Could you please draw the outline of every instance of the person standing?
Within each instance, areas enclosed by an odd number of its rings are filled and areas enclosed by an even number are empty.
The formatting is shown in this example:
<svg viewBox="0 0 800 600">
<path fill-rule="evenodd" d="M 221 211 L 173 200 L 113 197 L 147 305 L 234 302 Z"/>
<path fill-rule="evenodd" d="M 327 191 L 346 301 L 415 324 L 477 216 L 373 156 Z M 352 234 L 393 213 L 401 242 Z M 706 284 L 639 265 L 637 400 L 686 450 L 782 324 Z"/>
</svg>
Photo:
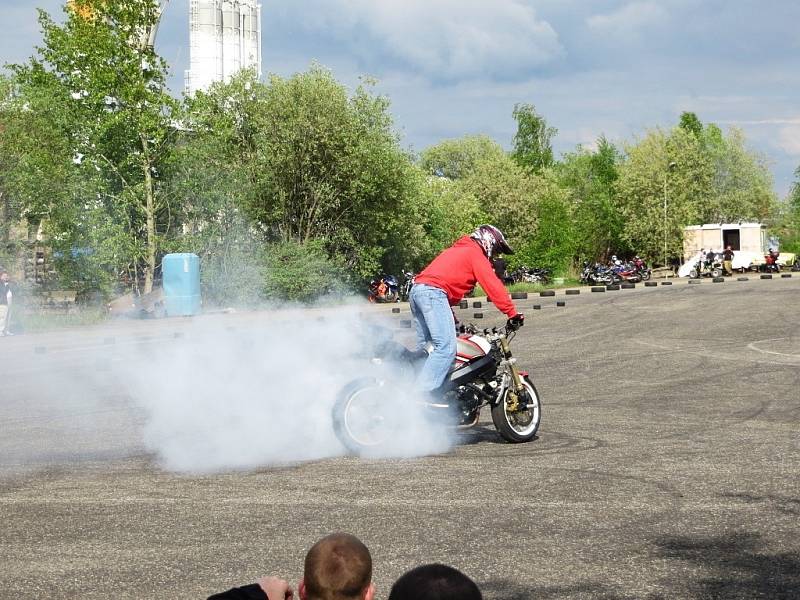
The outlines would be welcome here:
<svg viewBox="0 0 800 600">
<path fill-rule="evenodd" d="M 13 335 L 9 330 L 11 305 L 13 296 L 8 272 L 4 269 L 0 271 L 0 336 L 8 336 Z"/>
<path fill-rule="evenodd" d="M 734 255 L 734 252 L 731 245 L 727 245 L 723 252 L 723 267 L 726 275 L 733 275 L 732 263 Z"/>
<path fill-rule="evenodd" d="M 516 327 L 523 326 L 524 316 L 518 313 L 508 291 L 495 274 L 491 261 L 498 254 L 514 254 L 501 231 L 492 225 L 480 225 L 472 234 L 462 237 L 436 257 L 416 278 L 410 296 L 410 307 L 415 323 L 418 351 L 423 351 L 430 343 L 433 347 L 417 378 L 417 390 L 427 393 L 436 390 L 442 385 L 456 356 L 457 344 L 454 317 L 451 307 L 459 303 L 469 290 L 478 282 L 498 309 L 509 317 L 509 323 Z"/>
</svg>

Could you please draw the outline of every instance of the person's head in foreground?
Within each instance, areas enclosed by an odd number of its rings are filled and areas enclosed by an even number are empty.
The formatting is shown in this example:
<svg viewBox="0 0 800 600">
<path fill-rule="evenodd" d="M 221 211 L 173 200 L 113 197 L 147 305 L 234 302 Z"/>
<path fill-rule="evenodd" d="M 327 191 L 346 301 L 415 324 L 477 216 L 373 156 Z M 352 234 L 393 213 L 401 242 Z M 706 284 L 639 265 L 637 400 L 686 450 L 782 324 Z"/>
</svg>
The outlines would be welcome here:
<svg viewBox="0 0 800 600">
<path fill-rule="evenodd" d="M 301 600 L 373 600 L 375 591 L 372 582 L 372 560 L 368 549 L 359 539 L 352 535 L 344 533 L 334 533 L 320 540 L 310 549 L 305 558 L 304 575 L 298 590 Z"/>
<path fill-rule="evenodd" d="M 482 600 L 482 596 L 478 587 L 469 577 L 452 567 L 440 564 L 429 564 L 415 568 L 401 576 L 394 584 L 389 596 L 389 600 Z"/>
</svg>

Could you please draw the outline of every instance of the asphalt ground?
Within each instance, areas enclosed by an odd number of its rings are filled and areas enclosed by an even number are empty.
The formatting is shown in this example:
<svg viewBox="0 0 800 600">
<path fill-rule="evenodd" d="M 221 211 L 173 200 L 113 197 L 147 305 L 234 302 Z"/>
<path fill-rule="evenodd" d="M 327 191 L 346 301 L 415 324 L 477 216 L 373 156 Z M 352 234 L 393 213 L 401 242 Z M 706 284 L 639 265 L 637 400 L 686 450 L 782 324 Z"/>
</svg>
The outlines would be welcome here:
<svg viewBox="0 0 800 600">
<path fill-rule="evenodd" d="M 501 442 L 487 413 L 450 453 L 413 459 L 364 460 L 348 456 L 201 476 L 173 474 L 159 467 L 137 439 L 139 414 L 97 349 L 164 345 L 189 333 L 185 320 L 126 323 L 88 330 L 0 339 L 0 598 L 201 598 L 270 573 L 298 581 L 305 552 L 313 542 L 332 531 L 351 531 L 371 548 L 379 599 L 387 597 L 392 581 L 409 568 L 427 562 L 444 562 L 462 570 L 478 581 L 486 599 L 800 598 L 800 437 L 800 276 L 789 279 L 710 282 L 592 293 L 585 287 L 578 296 L 537 297 L 516 301 L 528 320 L 511 346 L 521 366 L 531 372 L 544 402 L 538 439 L 520 446 Z M 505 319 L 485 302 L 482 308 L 455 309 L 463 321 L 493 325 Z M 364 307 L 364 316 L 382 315 L 394 320 L 400 340 L 409 336 L 407 304 L 395 316 L 388 306 Z M 92 369 L 92 405 L 71 396 L 69 378 L 89 376 L 80 369 Z M 241 314 L 212 317 L 223 327 L 258 327 L 265 315 Z M 63 430 L 78 431 L 88 409 L 95 424 L 90 436 L 62 436 Z M 42 400 L 37 391 L 52 377 L 63 401 Z M 309 318 L 309 313 L 282 313 L 269 318 Z"/>
</svg>

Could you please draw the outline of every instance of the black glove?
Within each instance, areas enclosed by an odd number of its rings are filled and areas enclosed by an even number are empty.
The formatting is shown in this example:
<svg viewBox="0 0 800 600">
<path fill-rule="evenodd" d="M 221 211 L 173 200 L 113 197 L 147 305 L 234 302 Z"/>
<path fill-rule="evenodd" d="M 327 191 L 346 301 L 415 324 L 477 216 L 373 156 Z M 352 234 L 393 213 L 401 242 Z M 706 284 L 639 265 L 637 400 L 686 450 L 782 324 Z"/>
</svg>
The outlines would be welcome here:
<svg viewBox="0 0 800 600">
<path fill-rule="evenodd" d="M 507 321 L 506 328 L 511 331 L 515 331 L 524 325 L 524 315 L 518 313 L 513 316 Z"/>
</svg>

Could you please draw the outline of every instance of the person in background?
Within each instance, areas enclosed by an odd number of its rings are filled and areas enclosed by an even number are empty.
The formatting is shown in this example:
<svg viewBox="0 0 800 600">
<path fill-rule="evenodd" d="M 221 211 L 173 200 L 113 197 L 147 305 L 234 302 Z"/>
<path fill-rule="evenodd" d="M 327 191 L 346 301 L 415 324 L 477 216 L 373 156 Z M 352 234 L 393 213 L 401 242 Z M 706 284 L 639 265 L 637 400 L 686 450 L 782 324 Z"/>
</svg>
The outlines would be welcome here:
<svg viewBox="0 0 800 600">
<path fill-rule="evenodd" d="M 734 252 L 731 245 L 728 245 L 723 252 L 723 267 L 726 275 L 733 275 L 732 263 L 734 255 Z"/>
<path fill-rule="evenodd" d="M 502 256 L 498 256 L 492 260 L 492 265 L 496 275 L 500 281 L 505 283 L 507 264 L 506 260 Z"/>
<path fill-rule="evenodd" d="M 9 274 L 6 270 L 0 268 L 0 336 L 9 336 L 13 335 L 9 330 L 11 305 L 13 296 L 12 291 Z"/>
<path fill-rule="evenodd" d="M 428 564 L 413 569 L 399 578 L 392 587 L 388 600 L 482 600 L 482 595 L 477 585 L 467 576 L 453 567 L 440 564 Z"/>
<path fill-rule="evenodd" d="M 716 253 L 713 249 L 709 249 L 705 257 L 708 270 L 712 270 L 714 262 L 716 258 Z"/>
<path fill-rule="evenodd" d="M 370 553 L 366 546 L 355 536 L 344 533 L 334 533 L 318 541 L 307 553 L 304 565 L 304 575 L 298 586 L 297 590 L 300 600 L 374 600 L 375 590 L 372 580 L 372 561 Z M 207 600 L 295 600 L 294 591 L 286 580 L 276 577 L 264 577 L 256 583 L 210 596 Z"/>
</svg>

